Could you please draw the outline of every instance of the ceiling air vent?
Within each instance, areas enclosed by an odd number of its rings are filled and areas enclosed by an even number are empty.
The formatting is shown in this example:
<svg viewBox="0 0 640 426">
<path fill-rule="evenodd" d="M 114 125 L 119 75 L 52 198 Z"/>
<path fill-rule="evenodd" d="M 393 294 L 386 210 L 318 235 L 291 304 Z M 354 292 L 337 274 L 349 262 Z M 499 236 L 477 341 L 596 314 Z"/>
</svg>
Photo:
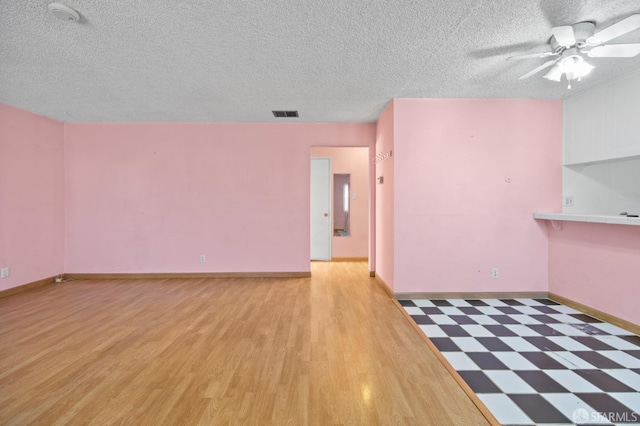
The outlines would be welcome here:
<svg viewBox="0 0 640 426">
<path fill-rule="evenodd" d="M 298 112 L 299 111 L 287 110 L 274 110 L 272 112 L 275 118 L 292 118 L 299 117 Z"/>
</svg>

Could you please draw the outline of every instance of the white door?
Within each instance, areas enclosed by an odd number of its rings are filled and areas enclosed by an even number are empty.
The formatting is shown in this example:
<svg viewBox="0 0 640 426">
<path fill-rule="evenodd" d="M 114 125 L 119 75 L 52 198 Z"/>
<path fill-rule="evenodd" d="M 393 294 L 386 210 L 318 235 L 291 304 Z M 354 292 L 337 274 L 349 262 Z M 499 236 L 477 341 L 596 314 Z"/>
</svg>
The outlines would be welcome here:
<svg viewBox="0 0 640 426">
<path fill-rule="evenodd" d="M 331 162 L 330 158 L 317 157 L 311 159 L 311 180 L 310 225 L 310 238 L 311 242 L 310 253 L 310 260 L 331 260 L 331 245 L 332 231 L 330 211 L 331 201 L 331 191 L 330 187 L 331 181 Z"/>
</svg>

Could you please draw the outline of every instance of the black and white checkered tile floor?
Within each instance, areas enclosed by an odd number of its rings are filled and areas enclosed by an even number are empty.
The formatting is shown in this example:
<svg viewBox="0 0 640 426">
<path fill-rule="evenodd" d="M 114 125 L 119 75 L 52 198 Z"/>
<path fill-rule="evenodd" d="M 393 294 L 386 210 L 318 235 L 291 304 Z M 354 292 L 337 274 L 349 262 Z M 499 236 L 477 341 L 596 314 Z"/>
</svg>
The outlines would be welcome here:
<svg viewBox="0 0 640 426">
<path fill-rule="evenodd" d="M 456 299 L 436 300 L 415 299 L 398 301 L 501 424 L 640 424 L 640 337 L 611 324 L 600 321 L 566 306 L 547 299 Z"/>
</svg>

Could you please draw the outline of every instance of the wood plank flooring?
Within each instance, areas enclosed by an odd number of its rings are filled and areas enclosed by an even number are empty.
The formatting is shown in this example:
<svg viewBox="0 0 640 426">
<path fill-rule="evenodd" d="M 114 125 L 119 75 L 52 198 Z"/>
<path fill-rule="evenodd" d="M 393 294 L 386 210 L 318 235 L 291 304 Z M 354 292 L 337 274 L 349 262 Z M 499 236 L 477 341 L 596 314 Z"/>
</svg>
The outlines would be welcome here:
<svg viewBox="0 0 640 426">
<path fill-rule="evenodd" d="M 0 299 L 0 424 L 131 424 L 140 425 L 183 424 L 187 425 L 276 424 L 306 425 L 345 424 L 391 425 L 396 424 L 487 424 L 484 418 L 374 279 L 369 277 L 365 262 L 312 263 L 312 278 L 117 280 L 86 280 L 54 285 Z"/>
</svg>

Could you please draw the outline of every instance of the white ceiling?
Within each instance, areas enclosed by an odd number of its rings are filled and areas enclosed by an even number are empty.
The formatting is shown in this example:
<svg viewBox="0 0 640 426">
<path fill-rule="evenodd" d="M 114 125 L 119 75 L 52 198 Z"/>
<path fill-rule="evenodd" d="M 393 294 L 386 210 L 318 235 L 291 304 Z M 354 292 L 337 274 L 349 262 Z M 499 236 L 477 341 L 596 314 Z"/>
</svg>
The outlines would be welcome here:
<svg viewBox="0 0 640 426">
<path fill-rule="evenodd" d="M 133 121 L 180 122 L 273 122 L 272 109 L 297 109 L 301 118 L 283 121 L 326 122 L 374 122 L 388 102 L 394 97 L 562 98 L 640 68 L 640 56 L 630 59 L 588 59 L 597 68 L 569 92 L 565 83 L 554 83 L 536 76 L 521 82 L 517 78 L 546 60 L 504 61 L 509 55 L 545 51 L 551 27 L 588 20 L 595 21 L 598 30 L 640 11 L 639 0 L 401 0 L 56 0 L 76 9 L 82 16 L 81 24 L 60 21 L 48 12 L 46 0 L 0 0 L 0 102 L 63 121 L 82 122 L 129 122 Z M 611 42 L 640 42 L 640 29 Z"/>
</svg>

